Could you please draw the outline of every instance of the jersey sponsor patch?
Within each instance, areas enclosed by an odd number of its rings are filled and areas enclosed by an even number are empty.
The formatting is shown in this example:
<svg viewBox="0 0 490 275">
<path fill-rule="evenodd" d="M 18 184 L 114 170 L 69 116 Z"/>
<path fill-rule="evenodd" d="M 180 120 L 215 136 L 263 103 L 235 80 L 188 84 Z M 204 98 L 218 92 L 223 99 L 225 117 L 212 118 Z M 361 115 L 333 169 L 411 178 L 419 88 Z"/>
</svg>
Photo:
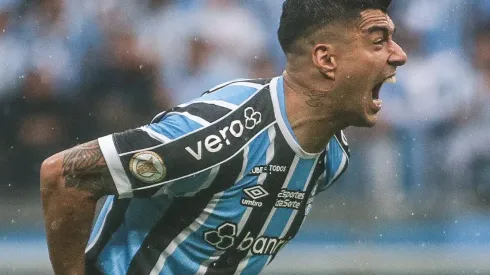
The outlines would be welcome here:
<svg viewBox="0 0 490 275">
<path fill-rule="evenodd" d="M 166 174 L 166 168 L 162 158 L 158 154 L 154 152 L 148 151 L 144 151 L 136 154 L 131 158 L 129 165 L 130 170 L 133 175 L 140 180 L 147 183 L 155 183 L 161 181 L 165 178 Z"/>
<path fill-rule="evenodd" d="M 290 190 L 286 189 L 282 189 L 278 194 L 274 206 L 277 208 L 289 208 L 298 210 L 301 206 L 302 203 L 305 199 L 305 192 L 301 191 Z"/>
<path fill-rule="evenodd" d="M 280 165 L 260 165 L 252 168 L 252 170 L 247 174 L 250 176 L 258 176 L 263 173 L 271 174 L 274 173 L 284 173 L 288 171 L 288 166 Z"/>
<path fill-rule="evenodd" d="M 161 184 L 193 175 L 220 164 L 230 159 L 237 154 L 255 137 L 275 123 L 275 117 L 272 109 L 268 107 L 271 103 L 270 94 L 266 88 L 262 91 L 252 96 L 235 110 L 230 112 L 225 116 L 205 127 L 200 128 L 171 141 L 152 148 L 151 151 L 163 156 L 165 161 L 166 175 L 163 181 L 152 181 L 157 184 Z M 142 181 L 140 175 L 132 173 L 130 179 L 133 189 L 147 189 L 149 181 Z M 129 154 L 121 154 L 121 162 L 130 164 L 129 163 L 133 155 Z"/>
<path fill-rule="evenodd" d="M 255 186 L 243 189 L 243 191 L 247 196 L 249 198 L 242 198 L 240 203 L 244 206 L 249 207 L 262 207 L 263 203 L 258 199 L 264 198 L 270 194 L 261 186 L 256 185 L 258 186 Z"/>
<path fill-rule="evenodd" d="M 243 240 L 236 246 L 236 250 L 242 252 L 250 252 L 254 255 L 274 255 L 278 253 L 280 249 L 288 243 L 290 239 L 281 238 L 266 236 L 253 236 L 249 230 L 246 234 Z M 204 240 L 209 244 L 219 250 L 226 250 L 233 246 L 237 240 L 237 224 L 230 222 L 225 222 L 213 230 L 209 230 L 203 234 Z"/>
<path fill-rule="evenodd" d="M 202 160 L 203 154 L 216 153 L 222 150 L 223 146 L 227 146 L 231 144 L 234 138 L 241 138 L 244 133 L 245 129 L 252 130 L 259 124 L 262 122 L 262 115 L 260 112 L 256 112 L 252 107 L 247 107 L 244 112 L 244 119 L 240 120 L 234 120 L 228 125 L 218 130 L 216 134 L 212 134 L 204 138 L 204 142 L 201 140 L 197 141 L 196 145 L 193 147 L 188 146 L 184 148 L 189 154 L 197 160 Z"/>
</svg>

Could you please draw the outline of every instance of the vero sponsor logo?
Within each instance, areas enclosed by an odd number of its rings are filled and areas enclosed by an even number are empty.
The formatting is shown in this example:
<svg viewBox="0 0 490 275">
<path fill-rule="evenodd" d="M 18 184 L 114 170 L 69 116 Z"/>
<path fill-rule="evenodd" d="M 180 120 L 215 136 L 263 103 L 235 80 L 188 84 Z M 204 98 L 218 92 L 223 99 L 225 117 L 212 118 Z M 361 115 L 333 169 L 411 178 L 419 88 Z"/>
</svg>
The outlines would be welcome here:
<svg viewBox="0 0 490 275">
<path fill-rule="evenodd" d="M 244 110 L 244 120 L 235 120 L 230 123 L 230 125 L 226 126 L 221 129 L 216 133 L 208 136 L 202 140 L 198 141 L 194 147 L 185 147 L 185 150 L 193 157 L 198 160 L 202 160 L 203 154 L 210 153 L 216 153 L 220 151 L 225 146 L 232 144 L 232 140 L 238 138 L 242 137 L 245 131 L 254 129 L 262 120 L 262 116 L 260 112 L 256 112 L 252 107 L 249 107 Z"/>
</svg>

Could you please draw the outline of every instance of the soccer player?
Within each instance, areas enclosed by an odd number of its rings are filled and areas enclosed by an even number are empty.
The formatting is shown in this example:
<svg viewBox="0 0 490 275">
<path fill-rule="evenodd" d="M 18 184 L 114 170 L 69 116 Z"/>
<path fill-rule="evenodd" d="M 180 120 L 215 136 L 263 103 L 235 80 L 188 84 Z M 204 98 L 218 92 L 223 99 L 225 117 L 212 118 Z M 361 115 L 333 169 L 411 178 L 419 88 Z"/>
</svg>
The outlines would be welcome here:
<svg viewBox="0 0 490 275">
<path fill-rule="evenodd" d="M 258 274 L 298 232 L 310 208 L 315 195 L 329 187 L 347 168 L 349 151 L 342 130 L 349 126 L 374 126 L 381 107 L 379 93 L 383 82 L 394 82 L 396 68 L 406 62 L 407 56 L 393 40 L 394 25 L 386 11 L 390 1 L 369 0 L 285 0 L 278 32 L 279 40 L 287 58 L 287 65 L 282 76 L 265 80 L 244 79 L 228 82 L 211 89 L 198 98 L 157 115 L 149 125 L 103 137 L 56 154 L 44 162 L 41 171 L 41 189 L 50 257 L 55 274 Z M 108 197 L 92 229 L 92 224 L 97 200 L 106 195 Z"/>
</svg>

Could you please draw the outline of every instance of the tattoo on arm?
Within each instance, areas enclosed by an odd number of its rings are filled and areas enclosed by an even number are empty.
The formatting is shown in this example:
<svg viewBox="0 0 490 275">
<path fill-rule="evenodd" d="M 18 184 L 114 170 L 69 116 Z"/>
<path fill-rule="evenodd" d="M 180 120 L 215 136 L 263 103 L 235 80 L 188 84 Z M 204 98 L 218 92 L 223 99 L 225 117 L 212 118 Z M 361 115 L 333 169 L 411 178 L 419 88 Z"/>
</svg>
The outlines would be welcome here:
<svg viewBox="0 0 490 275">
<path fill-rule="evenodd" d="M 117 192 L 111 178 L 104 158 L 97 140 L 95 140 L 90 142 L 80 145 L 68 150 L 64 154 L 63 163 L 62 165 L 65 182 L 65 186 L 68 187 L 89 191 L 97 198 L 107 194 L 116 194 Z"/>
</svg>

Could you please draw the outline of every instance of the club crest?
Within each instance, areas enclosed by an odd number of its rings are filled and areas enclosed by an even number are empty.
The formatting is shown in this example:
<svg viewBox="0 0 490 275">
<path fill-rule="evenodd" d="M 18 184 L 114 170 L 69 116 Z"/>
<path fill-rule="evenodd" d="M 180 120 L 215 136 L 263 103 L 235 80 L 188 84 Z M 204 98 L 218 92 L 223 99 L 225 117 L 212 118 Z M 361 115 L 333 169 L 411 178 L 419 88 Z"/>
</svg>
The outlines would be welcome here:
<svg viewBox="0 0 490 275">
<path fill-rule="evenodd" d="M 133 175 L 140 180 L 146 183 L 155 183 L 163 180 L 166 176 L 166 168 L 164 164 L 163 160 L 159 155 L 154 152 L 148 151 L 144 151 L 136 154 L 131 158 L 129 165 L 130 170 Z"/>
</svg>

